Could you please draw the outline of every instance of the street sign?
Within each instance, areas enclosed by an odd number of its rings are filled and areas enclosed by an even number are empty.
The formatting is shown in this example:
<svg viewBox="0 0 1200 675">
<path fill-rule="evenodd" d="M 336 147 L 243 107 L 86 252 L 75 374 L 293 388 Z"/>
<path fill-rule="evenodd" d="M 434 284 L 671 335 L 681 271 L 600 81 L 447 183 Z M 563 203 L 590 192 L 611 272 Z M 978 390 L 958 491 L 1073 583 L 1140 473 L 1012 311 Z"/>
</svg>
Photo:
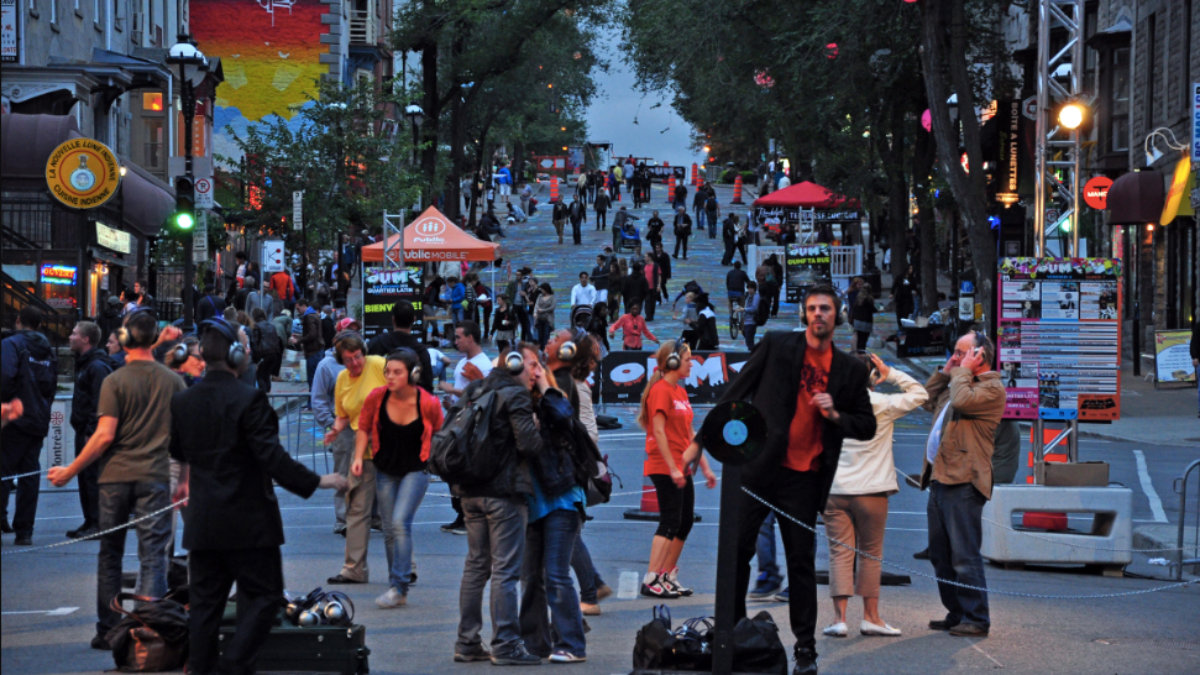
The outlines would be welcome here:
<svg viewBox="0 0 1200 675">
<path fill-rule="evenodd" d="M 209 253 L 208 242 L 208 212 L 201 209 L 197 219 L 197 225 L 193 231 L 193 263 L 202 263 L 207 261 Z M 201 181 L 197 180 L 197 185 Z"/>
<path fill-rule="evenodd" d="M 1047 208 L 1045 211 L 1045 218 L 1044 222 L 1046 225 L 1046 229 L 1049 230 L 1052 225 L 1057 223 L 1060 217 L 1060 212 L 1058 208 Z"/>
<path fill-rule="evenodd" d="M 194 183 L 195 205 L 197 209 L 210 209 L 215 207 L 214 194 L 213 196 L 214 186 L 213 179 L 209 178 L 197 178 Z"/>
<path fill-rule="evenodd" d="M 277 272 L 285 269 L 284 258 L 285 260 L 284 242 L 281 240 L 267 240 L 263 242 L 261 267 L 264 274 Z"/>
<path fill-rule="evenodd" d="M 1102 176 L 1097 176 L 1090 179 L 1084 186 L 1084 199 L 1087 204 L 1094 209 L 1099 210 L 1105 210 L 1107 194 L 1109 189 L 1113 183 L 1112 179 Z"/>
<path fill-rule="evenodd" d="M 1031 121 L 1036 121 L 1038 112 L 1038 104 L 1036 96 L 1031 96 L 1022 101 L 1022 114 Z"/>
<path fill-rule="evenodd" d="M 301 230 L 303 226 L 302 217 L 302 203 L 304 191 L 293 191 L 293 230 Z"/>
</svg>

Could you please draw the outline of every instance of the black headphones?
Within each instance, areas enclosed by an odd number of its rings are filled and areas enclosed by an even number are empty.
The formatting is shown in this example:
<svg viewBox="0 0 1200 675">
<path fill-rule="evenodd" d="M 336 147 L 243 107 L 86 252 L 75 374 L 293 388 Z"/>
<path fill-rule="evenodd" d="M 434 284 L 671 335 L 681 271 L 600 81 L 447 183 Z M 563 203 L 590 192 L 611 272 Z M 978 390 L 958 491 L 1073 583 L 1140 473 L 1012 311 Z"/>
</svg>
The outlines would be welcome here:
<svg viewBox="0 0 1200 675">
<path fill-rule="evenodd" d="M 349 626 L 353 624 L 354 608 L 352 600 L 344 593 L 337 591 L 326 592 L 318 588 L 310 593 L 288 603 L 285 614 L 293 625 L 308 627 L 320 625 Z"/>
<path fill-rule="evenodd" d="M 238 371 L 244 366 L 247 360 L 247 354 L 245 349 L 238 338 L 237 332 L 226 320 L 214 318 L 201 323 L 200 328 L 201 335 L 208 330 L 216 330 L 231 343 L 224 362 L 232 369 Z"/>
<path fill-rule="evenodd" d="M 388 360 L 398 360 L 404 363 L 408 370 L 408 384 L 417 387 L 422 371 L 418 354 L 412 349 L 408 347 L 399 347 L 391 352 L 388 356 Z"/>
<path fill-rule="evenodd" d="M 116 330 L 117 339 L 121 346 L 126 349 L 150 348 L 157 340 L 159 335 L 157 320 L 153 322 L 154 327 L 153 332 L 149 334 L 137 329 L 131 329 L 127 327 L 131 319 L 142 312 L 150 313 L 153 318 L 154 314 L 150 308 L 139 308 L 128 314 L 125 318 L 121 327 Z"/>
<path fill-rule="evenodd" d="M 667 358 L 664 365 L 665 370 L 670 371 L 678 370 L 682 366 L 683 360 L 683 351 L 687 346 L 686 342 L 682 339 L 677 339 L 674 343 L 672 352 Z"/>
<path fill-rule="evenodd" d="M 830 286 L 820 285 L 807 290 L 801 303 L 801 310 L 800 323 L 802 327 L 807 327 L 807 309 L 806 305 L 807 297 L 813 294 L 831 296 L 834 300 L 835 319 L 834 326 L 837 327 L 843 325 L 845 321 L 842 311 L 842 300 L 834 288 Z"/>
</svg>

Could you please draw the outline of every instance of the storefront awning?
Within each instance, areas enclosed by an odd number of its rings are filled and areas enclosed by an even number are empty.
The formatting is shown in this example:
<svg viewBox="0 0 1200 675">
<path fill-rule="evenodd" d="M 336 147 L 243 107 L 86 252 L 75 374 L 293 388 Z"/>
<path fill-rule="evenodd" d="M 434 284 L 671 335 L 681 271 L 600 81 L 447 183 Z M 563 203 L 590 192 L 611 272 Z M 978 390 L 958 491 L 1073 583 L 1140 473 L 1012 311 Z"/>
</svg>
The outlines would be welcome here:
<svg viewBox="0 0 1200 675">
<path fill-rule="evenodd" d="M 1164 194 L 1163 175 L 1156 170 L 1127 173 L 1118 178 L 1109 189 L 1107 197 L 1107 210 L 1109 214 L 1109 225 L 1137 225 L 1151 223 L 1157 223 L 1162 213 L 1164 204 Z"/>
<path fill-rule="evenodd" d="M 0 175 L 4 179 L 38 177 L 44 178 L 46 163 L 55 148 L 79 132 L 75 117 L 68 115 L 37 115 L 7 114 L 0 117 Z"/>
<path fill-rule="evenodd" d="M 126 176 L 122 179 L 121 188 L 124 199 L 124 218 L 126 225 L 147 236 L 158 236 L 162 227 L 173 212 L 175 207 L 174 191 L 138 167 L 129 164 Z"/>
</svg>

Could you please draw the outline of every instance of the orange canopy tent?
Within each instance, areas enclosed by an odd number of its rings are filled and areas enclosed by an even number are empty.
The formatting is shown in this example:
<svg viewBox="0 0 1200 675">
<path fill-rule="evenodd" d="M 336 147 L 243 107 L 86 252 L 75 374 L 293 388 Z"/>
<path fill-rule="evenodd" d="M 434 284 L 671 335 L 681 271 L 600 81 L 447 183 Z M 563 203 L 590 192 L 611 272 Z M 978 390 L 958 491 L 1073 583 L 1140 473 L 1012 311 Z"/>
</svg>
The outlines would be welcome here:
<svg viewBox="0 0 1200 675">
<path fill-rule="evenodd" d="M 433 262 L 492 261 L 500 256 L 500 244 L 479 240 L 463 231 L 436 208 L 431 206 L 403 230 L 404 260 L 409 263 Z M 362 248 L 362 260 L 366 263 L 379 263 L 384 261 L 384 242 L 378 242 Z M 390 243 L 394 242 L 397 235 L 392 235 Z"/>
</svg>

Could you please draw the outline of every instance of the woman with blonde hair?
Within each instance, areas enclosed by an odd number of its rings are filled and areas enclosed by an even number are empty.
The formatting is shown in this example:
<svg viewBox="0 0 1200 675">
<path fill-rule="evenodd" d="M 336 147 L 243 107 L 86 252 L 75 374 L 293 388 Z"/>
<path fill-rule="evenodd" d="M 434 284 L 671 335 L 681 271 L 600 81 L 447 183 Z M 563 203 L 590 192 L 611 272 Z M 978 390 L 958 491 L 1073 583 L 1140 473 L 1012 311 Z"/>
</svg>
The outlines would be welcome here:
<svg viewBox="0 0 1200 675">
<path fill-rule="evenodd" d="M 698 446 L 693 428 L 693 413 L 686 391 L 679 381 L 689 376 L 691 368 L 691 350 L 684 342 L 676 340 L 664 342 L 656 352 L 657 368 L 650 378 L 641 399 L 637 420 L 639 426 L 647 431 L 644 473 L 654 483 L 660 510 L 660 520 L 652 544 L 649 566 L 640 591 L 642 596 L 672 599 L 692 595 L 692 590 L 679 585 L 677 563 L 693 524 L 694 490 L 690 467 L 684 465 L 683 458 L 685 451 L 696 451 Z M 715 488 L 717 479 L 702 454 L 699 463 L 709 489 Z"/>
</svg>

